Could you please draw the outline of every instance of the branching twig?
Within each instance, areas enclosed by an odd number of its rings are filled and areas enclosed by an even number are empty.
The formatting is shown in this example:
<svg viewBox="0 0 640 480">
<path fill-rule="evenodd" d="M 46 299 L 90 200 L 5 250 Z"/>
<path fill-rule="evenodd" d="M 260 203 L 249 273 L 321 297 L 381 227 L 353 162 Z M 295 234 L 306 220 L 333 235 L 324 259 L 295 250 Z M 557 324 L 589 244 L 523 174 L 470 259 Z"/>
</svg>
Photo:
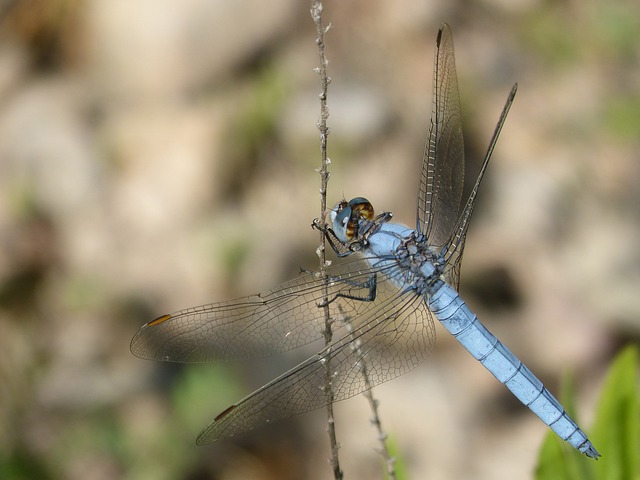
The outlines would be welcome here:
<svg viewBox="0 0 640 480">
<path fill-rule="evenodd" d="M 347 315 L 339 305 L 338 307 L 340 314 L 340 321 L 345 326 L 347 331 L 352 338 L 351 347 L 358 359 L 361 374 L 364 379 L 366 387 L 364 394 L 368 401 L 372 412 L 372 416 L 371 421 L 378 433 L 378 439 L 380 444 L 379 453 L 383 457 L 387 471 L 387 475 L 390 480 L 395 480 L 396 476 L 395 469 L 395 458 L 390 454 L 386 441 L 388 437 L 382 428 L 381 421 L 378 412 L 379 401 L 374 397 L 366 361 L 366 356 L 362 350 L 360 341 L 354 337 L 353 327 L 351 323 L 351 317 Z"/>
<path fill-rule="evenodd" d="M 324 35 L 331 26 L 324 27 L 322 21 L 322 12 L 323 8 L 321 0 L 313 0 L 311 11 L 311 15 L 316 26 L 317 33 L 316 42 L 318 47 L 320 64 L 316 69 L 321 81 L 320 106 L 320 118 L 318 125 L 320 133 L 321 167 L 319 171 L 321 179 L 320 195 L 321 199 L 321 222 L 325 224 L 327 211 L 326 204 L 326 196 L 329 177 L 328 166 L 330 162 L 327 153 L 327 138 L 330 132 L 327 126 L 327 121 L 329 114 L 327 106 L 327 92 L 330 79 L 327 74 L 327 62 L 324 47 Z M 328 431 L 331 449 L 331 463 L 336 480 L 343 479 L 343 474 L 340 468 L 338 452 L 339 448 L 336 437 L 333 409 L 334 395 L 332 385 L 333 372 L 331 366 L 331 355 L 326 355 L 325 370 L 325 379 L 324 392 L 327 402 Z M 322 305 L 324 312 L 324 333 L 325 348 L 330 349 L 333 336 L 328 294 L 328 282 L 325 282 L 325 288 Z M 318 249 L 318 253 L 320 264 L 320 274 L 326 277 L 326 270 L 327 264 L 325 253 L 325 240 L 324 233 L 320 230 L 320 245 Z"/>
<path fill-rule="evenodd" d="M 383 457 L 387 471 L 388 478 L 391 480 L 395 480 L 396 478 L 395 466 L 396 460 L 390 453 L 388 448 L 387 441 L 388 435 L 383 431 L 378 411 L 379 401 L 374 398 L 368 375 L 364 362 L 362 368 L 362 373 L 365 379 L 367 385 L 367 389 L 364 394 L 368 401 L 373 415 L 371 421 L 378 433 L 378 439 L 380 444 L 379 453 Z"/>
</svg>

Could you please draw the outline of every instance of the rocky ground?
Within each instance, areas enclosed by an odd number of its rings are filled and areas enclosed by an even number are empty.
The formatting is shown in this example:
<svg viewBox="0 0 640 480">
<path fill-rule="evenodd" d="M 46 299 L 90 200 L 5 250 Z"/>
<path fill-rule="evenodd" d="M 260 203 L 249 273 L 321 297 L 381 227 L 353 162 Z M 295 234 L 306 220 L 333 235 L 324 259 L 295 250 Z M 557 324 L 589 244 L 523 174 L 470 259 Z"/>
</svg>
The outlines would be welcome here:
<svg viewBox="0 0 640 480">
<path fill-rule="evenodd" d="M 165 312 L 260 291 L 316 266 L 317 234 L 308 227 L 319 211 L 319 167 L 317 51 L 309 1 L 211 0 L 24 0 L 0 3 L 0 253 L 0 470 L 2 478 L 133 479 L 331 478 L 323 412 L 303 416 L 204 448 L 194 446 L 195 435 L 221 410 L 302 358 L 294 356 L 255 363 L 184 367 L 141 361 L 129 353 L 129 341 L 140 325 Z M 556 393 L 565 373 L 574 375 L 581 420 L 588 430 L 607 363 L 622 344 L 637 340 L 640 333 L 640 214 L 640 31 L 638 6 L 632 2 L 548 3 L 534 0 L 457 2 L 356 1 L 325 1 L 325 20 L 333 25 L 326 38 L 332 84 L 329 91 L 331 179 L 328 203 L 360 195 L 412 226 L 417 178 L 431 105 L 432 54 L 439 24 L 449 22 L 454 34 L 470 180 L 479 164 L 509 89 L 517 80 L 519 90 L 481 191 L 465 252 L 460 291 L 480 317 Z M 438 342 L 427 363 L 376 390 L 383 420 L 410 479 L 530 479 L 545 428 L 438 326 Z M 357 398 L 337 404 L 337 426 L 346 478 L 383 478 L 365 399 Z"/>
</svg>

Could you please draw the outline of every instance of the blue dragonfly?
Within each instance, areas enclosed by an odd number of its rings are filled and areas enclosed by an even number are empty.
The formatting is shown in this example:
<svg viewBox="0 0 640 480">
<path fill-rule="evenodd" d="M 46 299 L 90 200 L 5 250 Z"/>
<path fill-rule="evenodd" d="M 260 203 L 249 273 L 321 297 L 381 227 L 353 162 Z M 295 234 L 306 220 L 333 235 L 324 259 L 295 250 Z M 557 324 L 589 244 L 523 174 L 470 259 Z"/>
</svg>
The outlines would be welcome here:
<svg viewBox="0 0 640 480">
<path fill-rule="evenodd" d="M 258 358 L 323 340 L 326 314 L 332 323 L 333 338 L 314 355 L 223 411 L 198 435 L 197 444 L 207 444 L 280 419 L 322 407 L 330 401 L 342 400 L 403 374 L 422 362 L 433 348 L 435 339 L 434 317 L 508 389 L 559 436 L 588 456 L 596 459 L 600 455 L 584 433 L 534 374 L 478 320 L 458 294 L 462 253 L 479 186 L 518 87 L 512 87 L 492 137 L 480 171 L 466 203 L 462 204 L 464 159 L 461 117 L 452 35 L 446 23 L 438 31 L 435 58 L 432 116 L 419 180 L 416 229 L 391 222 L 392 213 L 375 214 L 371 203 L 362 197 L 340 202 L 331 212 L 332 228 L 315 219 L 313 226 L 321 231 L 338 256 L 353 258 L 316 273 L 306 273 L 274 289 L 240 299 L 194 307 L 161 316 L 142 326 L 131 341 L 131 351 L 140 358 L 177 362 L 206 362 Z M 331 397 L 326 394 L 328 367 L 330 374 Z"/>
</svg>

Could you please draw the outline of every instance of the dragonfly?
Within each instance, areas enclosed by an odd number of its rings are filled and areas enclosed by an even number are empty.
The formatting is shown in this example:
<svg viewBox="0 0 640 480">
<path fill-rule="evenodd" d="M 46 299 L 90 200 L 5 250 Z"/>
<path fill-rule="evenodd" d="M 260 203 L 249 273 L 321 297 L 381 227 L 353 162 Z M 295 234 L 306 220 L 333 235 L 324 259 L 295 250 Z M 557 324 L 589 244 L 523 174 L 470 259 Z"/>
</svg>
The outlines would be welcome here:
<svg viewBox="0 0 640 480">
<path fill-rule="evenodd" d="M 436 37 L 432 111 L 419 180 L 415 229 L 391 221 L 393 216 L 389 211 L 376 215 L 371 203 L 363 197 L 340 201 L 330 213 L 331 226 L 316 219 L 312 226 L 319 229 L 340 260 L 319 272 L 307 272 L 273 289 L 242 298 L 193 307 L 160 316 L 141 327 L 131 341 L 131 352 L 139 358 L 175 362 L 207 362 L 259 358 L 321 341 L 325 336 L 325 319 L 331 322 L 333 337 L 312 356 L 223 411 L 198 435 L 197 444 L 211 443 L 290 416 L 300 414 L 355 395 L 409 371 L 423 361 L 434 348 L 436 318 L 462 346 L 561 438 L 592 459 L 600 456 L 592 442 L 538 378 L 483 325 L 458 294 L 462 255 L 477 192 L 518 87 L 516 83 L 509 93 L 472 190 L 463 203 L 464 154 L 460 104 L 452 35 L 448 24 L 443 24 Z"/>
</svg>

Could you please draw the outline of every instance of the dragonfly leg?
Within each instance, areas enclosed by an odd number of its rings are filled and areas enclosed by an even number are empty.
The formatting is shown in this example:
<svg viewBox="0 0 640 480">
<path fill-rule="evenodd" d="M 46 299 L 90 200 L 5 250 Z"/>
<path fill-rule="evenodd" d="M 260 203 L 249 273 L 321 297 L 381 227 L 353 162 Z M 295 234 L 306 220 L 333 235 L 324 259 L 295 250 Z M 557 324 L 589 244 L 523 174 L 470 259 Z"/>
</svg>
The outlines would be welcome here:
<svg viewBox="0 0 640 480">
<path fill-rule="evenodd" d="M 326 225 L 324 225 L 317 219 L 313 219 L 312 228 L 319 230 L 324 234 L 325 238 L 338 257 L 343 258 L 348 256 L 362 249 L 362 243 L 358 240 L 347 242 L 342 242 L 331 228 Z"/>
<path fill-rule="evenodd" d="M 323 307 L 332 303 L 339 298 L 351 299 L 356 301 L 371 302 L 376 299 L 377 289 L 377 273 L 370 273 L 367 280 L 363 282 L 360 281 L 348 280 L 337 277 L 329 277 L 328 280 L 330 281 L 342 283 L 353 287 L 359 290 L 365 289 L 367 291 L 363 296 L 356 293 L 350 293 L 352 289 L 348 289 L 348 292 L 339 292 L 325 302 L 319 304 L 318 307 Z"/>
</svg>

